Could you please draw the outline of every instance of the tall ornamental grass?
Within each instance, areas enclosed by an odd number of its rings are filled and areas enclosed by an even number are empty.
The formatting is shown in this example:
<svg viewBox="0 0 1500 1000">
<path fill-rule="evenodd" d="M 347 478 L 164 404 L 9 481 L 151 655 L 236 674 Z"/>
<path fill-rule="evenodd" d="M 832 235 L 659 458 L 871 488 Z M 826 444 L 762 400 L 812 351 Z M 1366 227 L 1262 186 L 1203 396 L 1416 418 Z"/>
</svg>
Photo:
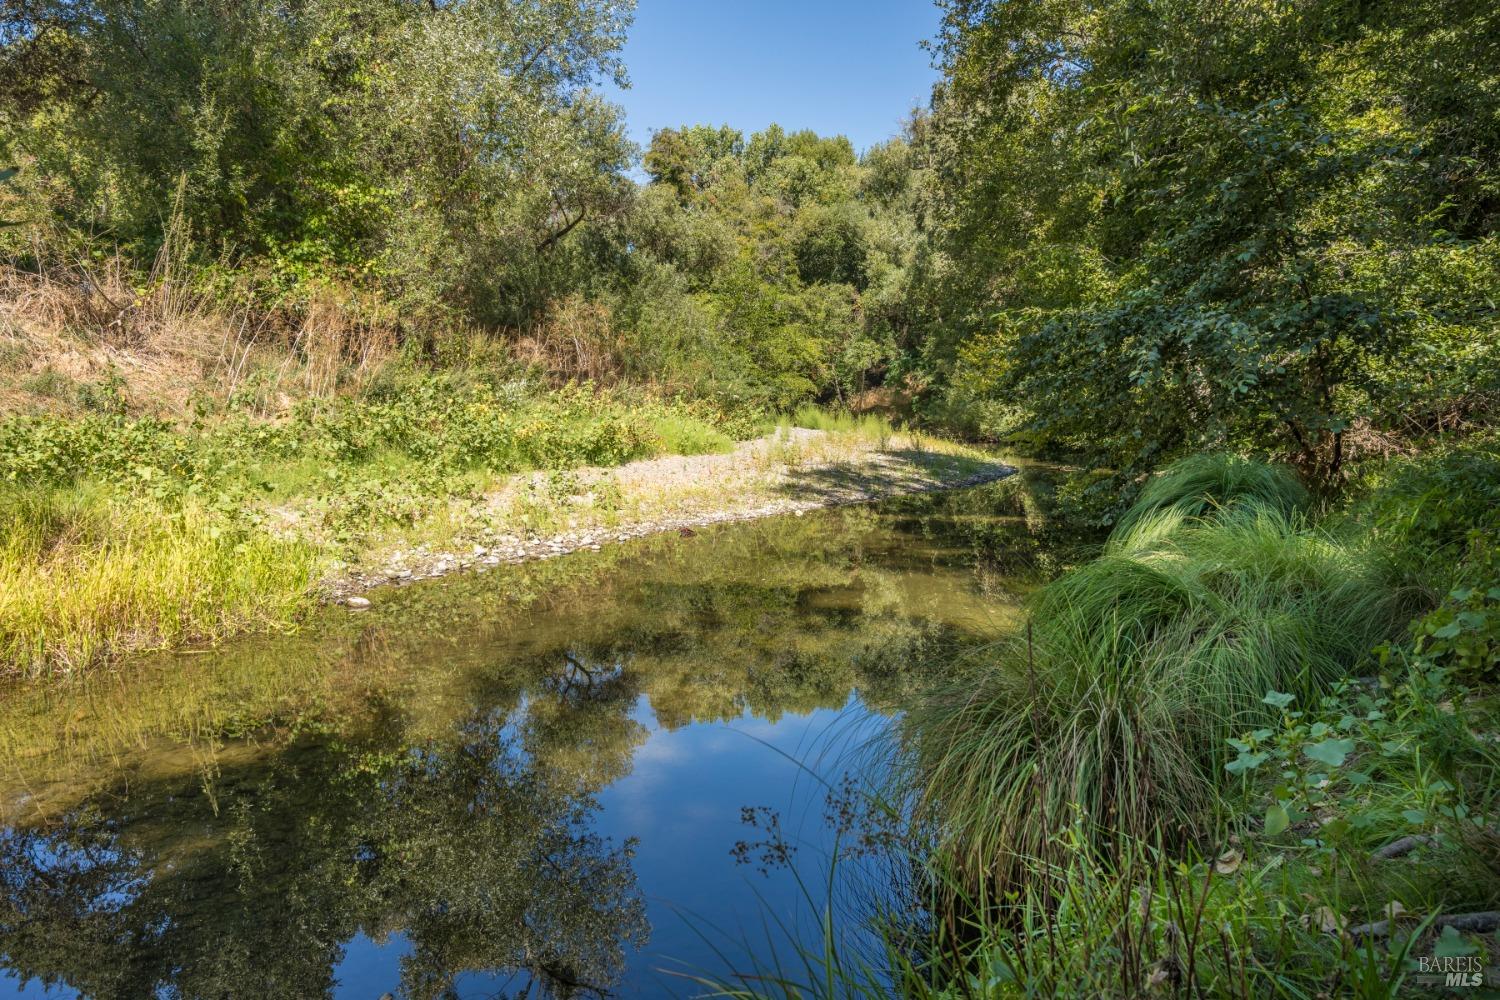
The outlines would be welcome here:
<svg viewBox="0 0 1500 1000">
<path fill-rule="evenodd" d="M 1091 851 L 1126 836 L 1148 843 L 1180 843 L 1205 830 L 1214 814 L 1227 739 L 1270 716 L 1263 699 L 1271 691 L 1309 695 L 1355 666 L 1400 620 L 1389 590 L 1362 551 L 1312 527 L 1284 503 L 1295 491 L 1281 489 L 1268 503 L 1261 490 L 1278 475 L 1245 475 L 1249 493 L 1221 492 L 1210 501 L 1147 494 L 1098 559 L 1058 579 L 1034 595 L 1026 628 L 983 652 L 958 684 L 927 696 L 904 721 L 903 773 L 921 817 L 933 825 L 944 850 L 972 884 L 1008 891 L 1038 865 L 1064 865 L 1061 832 L 1076 827 Z M 1162 480 L 1181 481 L 1170 469 Z"/>
</svg>

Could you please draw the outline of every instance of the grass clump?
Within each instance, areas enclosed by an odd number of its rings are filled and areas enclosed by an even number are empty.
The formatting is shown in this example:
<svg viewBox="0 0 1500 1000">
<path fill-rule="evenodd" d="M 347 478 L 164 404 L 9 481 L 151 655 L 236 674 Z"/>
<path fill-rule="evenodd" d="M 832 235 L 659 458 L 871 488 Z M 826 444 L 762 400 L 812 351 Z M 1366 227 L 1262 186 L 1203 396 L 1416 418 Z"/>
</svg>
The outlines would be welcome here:
<svg viewBox="0 0 1500 1000">
<path fill-rule="evenodd" d="M 1398 620 L 1389 592 L 1360 549 L 1317 531 L 1275 501 L 1244 500 L 1229 504 L 1180 496 L 1167 506 L 1160 495 L 1145 498 L 1128 526 L 1116 532 L 1100 558 L 1056 580 L 1033 597 L 1027 630 L 985 650 L 957 685 L 929 696 L 905 719 L 906 777 L 923 815 L 940 833 L 944 851 L 975 884 L 1011 889 L 1037 864 L 1063 864 L 1058 835 L 1076 823 L 1091 850 L 1127 837 L 1148 843 L 1184 843 L 1203 831 L 1212 818 L 1228 738 L 1271 715 L 1263 697 L 1272 690 L 1309 696 L 1356 665 L 1376 643 L 1391 636 Z"/>
<path fill-rule="evenodd" d="M 1308 510 L 1311 496 L 1294 471 L 1286 466 L 1255 461 L 1229 453 L 1193 455 L 1174 463 L 1146 483 L 1136 501 L 1119 520 L 1117 528 L 1126 532 L 1147 515 L 1168 509 L 1196 517 L 1240 503 L 1251 502 L 1289 515 Z"/>
<path fill-rule="evenodd" d="M 808 894 L 810 909 L 838 915 L 815 941 L 790 931 L 747 971 L 710 984 L 726 997 L 773 998 L 1129 997 L 1160 996 L 1233 998 L 1343 996 L 1388 1000 L 1430 988 L 1417 957 L 1472 955 L 1480 966 L 1493 963 L 1494 935 L 1459 930 L 1466 914 L 1482 918 L 1500 904 L 1500 834 L 1494 830 L 1498 753 L 1490 738 L 1496 715 L 1451 673 L 1419 658 L 1373 683 L 1342 681 L 1316 700 L 1274 697 L 1270 721 L 1235 738 L 1230 784 L 1219 792 L 1223 815 L 1210 836 L 1178 847 L 1121 836 L 1104 852 L 1095 849 L 1088 823 L 1076 816 L 1053 833 L 1051 846 L 1002 897 L 975 885 L 923 836 L 893 840 L 881 865 L 855 864 L 862 840 L 832 861 L 827 902 Z M 899 808 L 877 792 L 863 808 L 876 832 Z M 1410 836 L 1418 842 L 1400 857 L 1382 858 L 1380 851 Z"/>
<path fill-rule="evenodd" d="M 0 660 L 6 673 L 80 670 L 122 651 L 161 647 L 194 640 L 213 640 L 234 633 L 285 626 L 310 604 L 318 562 L 312 548 L 245 527 L 236 527 L 192 502 L 169 512 L 88 489 L 9 488 L 0 492 L 0 517 L 7 527 L 0 539 Z"/>
<path fill-rule="evenodd" d="M 733 451 L 734 439 L 722 430 L 695 415 L 671 408 L 663 408 L 647 416 L 661 454 L 678 455 L 718 454 Z"/>
<path fill-rule="evenodd" d="M 778 427 L 796 427 L 833 433 L 857 435 L 880 443 L 883 448 L 896 433 L 888 417 L 875 413 L 857 414 L 844 410 L 832 410 L 810 404 L 805 404 L 780 419 Z"/>
</svg>

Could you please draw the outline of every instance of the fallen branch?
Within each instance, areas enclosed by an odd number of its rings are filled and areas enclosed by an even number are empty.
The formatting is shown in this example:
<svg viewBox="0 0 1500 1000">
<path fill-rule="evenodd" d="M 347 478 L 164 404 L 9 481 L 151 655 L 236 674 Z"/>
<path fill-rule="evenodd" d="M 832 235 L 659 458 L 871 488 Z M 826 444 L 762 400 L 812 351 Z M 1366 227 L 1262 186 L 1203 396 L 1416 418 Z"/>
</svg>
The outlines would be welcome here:
<svg viewBox="0 0 1500 1000">
<path fill-rule="evenodd" d="M 1409 853 L 1419 847 L 1433 843 L 1435 839 L 1429 836 L 1419 834 L 1402 837 L 1378 849 L 1371 854 L 1371 861 L 1380 861 L 1393 859 Z"/>
<path fill-rule="evenodd" d="M 1474 913 L 1437 916 L 1431 924 L 1436 928 L 1451 927 L 1463 933 L 1490 933 L 1500 928 L 1500 911 L 1483 911 Z M 1354 939 L 1384 936 L 1389 934 L 1392 922 L 1388 919 L 1359 925 L 1350 929 L 1348 933 Z"/>
</svg>

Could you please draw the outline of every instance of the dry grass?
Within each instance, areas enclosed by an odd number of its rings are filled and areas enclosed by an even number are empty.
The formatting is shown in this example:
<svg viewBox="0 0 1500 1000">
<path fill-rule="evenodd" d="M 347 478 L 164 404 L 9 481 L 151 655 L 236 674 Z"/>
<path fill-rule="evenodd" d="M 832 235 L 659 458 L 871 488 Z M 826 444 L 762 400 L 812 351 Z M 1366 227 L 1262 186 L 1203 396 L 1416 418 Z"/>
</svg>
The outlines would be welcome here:
<svg viewBox="0 0 1500 1000">
<path fill-rule="evenodd" d="M 271 309 L 247 291 L 207 287 L 205 274 L 232 274 L 226 265 L 216 272 L 185 264 L 192 249 L 177 227 L 173 227 L 147 273 L 135 272 L 119 253 L 100 260 L 56 259 L 43 245 L 28 248 L 28 259 L 52 261 L 44 268 L 24 267 L 18 258 L 0 263 L 0 411 L 71 411 L 89 387 L 112 381 L 130 412 L 172 416 L 190 412 L 196 400 L 238 401 L 261 413 L 279 412 L 298 397 L 328 397 L 343 389 L 359 389 L 393 354 L 398 343 L 393 311 L 365 302 L 351 288 L 326 283 L 302 301 Z"/>
<path fill-rule="evenodd" d="M 605 305 L 587 301 L 574 294 L 555 303 L 540 323 L 515 341 L 512 351 L 516 360 L 542 370 L 557 385 L 569 382 L 592 382 L 598 385 L 611 385 L 620 381 L 623 371 L 618 334 L 614 331 L 609 310 Z"/>
</svg>

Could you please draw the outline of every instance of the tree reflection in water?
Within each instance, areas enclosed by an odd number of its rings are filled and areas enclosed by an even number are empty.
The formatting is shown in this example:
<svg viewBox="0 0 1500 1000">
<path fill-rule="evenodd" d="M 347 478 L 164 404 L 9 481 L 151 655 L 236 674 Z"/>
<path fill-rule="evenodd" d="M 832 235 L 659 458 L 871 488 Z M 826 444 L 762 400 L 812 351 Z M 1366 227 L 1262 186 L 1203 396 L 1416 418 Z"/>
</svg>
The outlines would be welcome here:
<svg viewBox="0 0 1500 1000">
<path fill-rule="evenodd" d="M 467 720 L 453 743 L 396 750 L 308 736 L 255 774 L 222 774 L 218 816 L 203 793 L 190 787 L 131 788 L 128 810 L 108 817 L 91 807 L 56 823 L 0 835 L 0 930 L 10 967 L 23 977 L 68 984 L 89 997 L 310 997 L 331 994 L 345 943 L 361 931 L 378 941 L 400 931 L 411 945 L 401 961 L 401 990 L 410 997 L 442 997 L 458 974 L 472 969 L 512 972 L 514 989 L 562 997 L 604 993 L 619 977 L 626 949 L 643 944 L 649 929 L 630 863 L 631 844 L 612 844 L 591 833 L 592 793 L 548 779 L 497 717 Z"/>
<path fill-rule="evenodd" d="M 231 645 L 208 656 L 165 658 L 56 692 L 41 687 L 0 694 L 0 850 L 0 969 L 97 997 L 325 997 L 364 957 L 350 942 L 400 943 L 400 991 L 410 997 L 452 996 L 465 972 L 501 975 L 501 996 L 588 996 L 612 990 L 650 931 L 632 863 L 632 844 L 599 837 L 597 792 L 628 775 L 648 732 L 744 718 L 774 720 L 847 705 L 852 694 L 875 711 L 895 707 L 966 647 L 993 637 L 1049 546 L 1026 528 L 1015 485 L 730 528 L 389 593 L 364 615 L 336 615 L 306 635 Z"/>
</svg>

